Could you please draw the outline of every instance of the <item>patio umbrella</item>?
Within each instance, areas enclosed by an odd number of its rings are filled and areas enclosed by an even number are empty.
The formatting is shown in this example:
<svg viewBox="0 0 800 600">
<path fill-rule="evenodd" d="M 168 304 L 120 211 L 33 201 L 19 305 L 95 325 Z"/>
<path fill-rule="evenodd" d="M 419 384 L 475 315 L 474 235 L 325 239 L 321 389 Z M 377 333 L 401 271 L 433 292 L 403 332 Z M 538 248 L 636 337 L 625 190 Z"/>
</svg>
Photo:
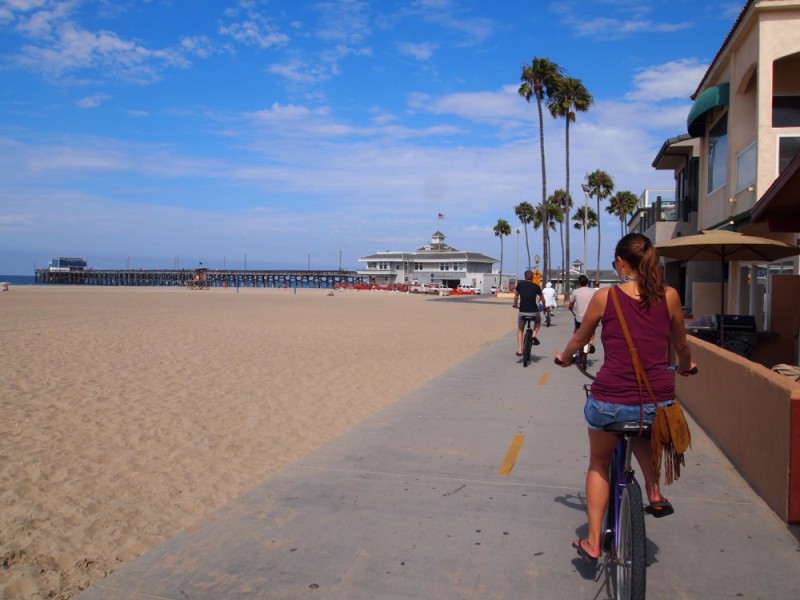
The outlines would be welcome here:
<svg viewBox="0 0 800 600">
<path fill-rule="evenodd" d="M 800 247 L 790 246 L 782 242 L 762 237 L 748 236 L 730 230 L 704 230 L 700 234 L 679 237 L 654 245 L 661 256 L 686 261 L 720 261 L 722 272 L 721 299 L 720 315 L 724 312 L 726 262 L 731 261 L 761 261 L 770 262 L 791 256 L 800 255 Z M 720 316 L 720 335 L 722 340 L 723 318 Z"/>
</svg>

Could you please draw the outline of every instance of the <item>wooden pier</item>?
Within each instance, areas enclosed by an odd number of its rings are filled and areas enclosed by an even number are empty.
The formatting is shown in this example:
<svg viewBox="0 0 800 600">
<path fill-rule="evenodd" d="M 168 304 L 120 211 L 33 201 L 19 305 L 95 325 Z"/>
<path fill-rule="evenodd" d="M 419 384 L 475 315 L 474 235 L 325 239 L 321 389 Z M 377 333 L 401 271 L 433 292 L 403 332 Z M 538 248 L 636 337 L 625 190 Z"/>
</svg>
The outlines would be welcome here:
<svg viewBox="0 0 800 600">
<path fill-rule="evenodd" d="M 249 287 L 282 288 L 286 287 L 323 288 L 350 287 L 367 283 L 367 278 L 359 275 L 354 271 L 332 270 L 224 270 L 202 269 L 205 273 L 204 277 L 205 287 Z M 172 270 L 54 270 L 43 268 L 35 270 L 35 283 L 41 284 L 91 285 L 106 286 L 175 286 L 198 287 L 191 284 L 197 281 L 199 270 L 188 269 Z"/>
</svg>

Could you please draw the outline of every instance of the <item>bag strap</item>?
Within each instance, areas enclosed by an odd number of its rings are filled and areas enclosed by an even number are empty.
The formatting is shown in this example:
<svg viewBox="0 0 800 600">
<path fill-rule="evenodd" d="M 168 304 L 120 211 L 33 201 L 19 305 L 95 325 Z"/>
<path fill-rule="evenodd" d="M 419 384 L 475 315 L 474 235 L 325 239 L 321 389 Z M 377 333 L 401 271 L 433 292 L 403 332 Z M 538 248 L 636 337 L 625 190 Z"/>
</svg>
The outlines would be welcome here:
<svg viewBox="0 0 800 600">
<path fill-rule="evenodd" d="M 643 426 L 644 399 L 642 388 L 646 388 L 654 404 L 656 403 L 655 396 L 650 385 L 644 369 L 639 358 L 638 353 L 634 344 L 621 307 L 616 291 L 618 286 L 613 286 L 609 292 L 629 348 L 636 376 L 640 391 L 640 431 Z"/>
</svg>

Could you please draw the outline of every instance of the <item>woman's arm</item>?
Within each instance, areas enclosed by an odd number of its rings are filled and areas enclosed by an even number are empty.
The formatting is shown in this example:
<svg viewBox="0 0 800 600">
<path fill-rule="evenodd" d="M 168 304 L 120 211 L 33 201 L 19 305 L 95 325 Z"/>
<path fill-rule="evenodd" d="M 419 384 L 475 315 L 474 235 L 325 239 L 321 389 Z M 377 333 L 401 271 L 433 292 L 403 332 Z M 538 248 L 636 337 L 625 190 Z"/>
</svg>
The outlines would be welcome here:
<svg viewBox="0 0 800 600">
<path fill-rule="evenodd" d="M 600 288 L 592 297 L 583 319 L 580 327 L 571 338 L 562 352 L 558 353 L 556 357 L 565 367 L 570 365 L 572 355 L 580 348 L 589 342 L 593 335 L 604 314 L 610 288 Z"/>
<path fill-rule="evenodd" d="M 686 338 L 686 333 L 683 312 L 680 298 L 676 290 L 671 287 L 666 287 L 666 297 L 670 319 L 670 337 L 671 343 L 678 357 L 678 363 L 679 373 L 685 375 L 696 366 L 691 360 L 691 353 L 689 345 Z"/>
</svg>

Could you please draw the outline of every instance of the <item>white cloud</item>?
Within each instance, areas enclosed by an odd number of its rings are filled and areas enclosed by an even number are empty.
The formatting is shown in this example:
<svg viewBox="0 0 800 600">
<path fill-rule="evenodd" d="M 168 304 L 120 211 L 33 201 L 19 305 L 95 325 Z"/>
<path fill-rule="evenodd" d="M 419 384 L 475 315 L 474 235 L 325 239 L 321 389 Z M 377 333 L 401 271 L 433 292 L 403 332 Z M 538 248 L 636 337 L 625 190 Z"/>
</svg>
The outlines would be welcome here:
<svg viewBox="0 0 800 600">
<path fill-rule="evenodd" d="M 638 72 L 634 77 L 635 89 L 626 94 L 626 98 L 632 100 L 651 100 L 658 101 L 676 98 L 689 98 L 702 78 L 708 66 L 695 59 L 684 59 L 653 66 Z"/>
<path fill-rule="evenodd" d="M 98 94 L 86 97 L 79 99 L 76 103 L 77 106 L 81 108 L 94 108 L 99 106 L 106 100 L 110 99 L 111 96 L 104 94 Z"/>
<path fill-rule="evenodd" d="M 325 108 L 320 108 L 312 110 L 304 106 L 291 104 L 285 105 L 275 103 L 269 108 L 252 114 L 258 121 L 281 122 L 291 121 L 294 122 L 301 119 L 306 119 L 312 116 L 319 117 L 324 117 L 329 114 L 329 110 Z"/>
<path fill-rule="evenodd" d="M 517 84 L 509 84 L 496 91 L 456 93 L 435 97 L 419 93 L 411 93 L 408 97 L 408 104 L 411 109 L 442 115 L 446 114 L 455 115 L 470 121 L 499 125 L 505 123 L 510 126 L 515 125 L 521 119 L 525 119 L 529 114 L 530 108 L 517 93 Z"/>
<path fill-rule="evenodd" d="M 248 45 L 253 45 L 263 48 L 270 48 L 274 46 L 286 45 L 289 41 L 289 36 L 273 29 L 267 25 L 253 21 L 244 21 L 220 26 L 219 33 L 228 36 L 241 43 Z"/>
<path fill-rule="evenodd" d="M 314 66 L 305 61 L 298 59 L 292 59 L 287 62 L 271 64 L 267 69 L 269 73 L 283 76 L 292 83 L 297 84 L 305 83 L 310 84 L 331 78 L 329 71 L 323 70 L 318 66 Z"/>
<path fill-rule="evenodd" d="M 150 83 L 159 79 L 165 68 L 185 68 L 190 65 L 189 56 L 207 57 L 218 51 L 218 46 L 205 36 L 185 37 L 174 47 L 150 48 L 136 41 L 126 39 L 112 30 L 89 31 L 70 19 L 79 2 L 16 2 L 17 10 L 23 11 L 26 5 L 32 8 L 47 7 L 29 14 L 17 13 L 16 32 L 22 35 L 25 41 L 16 55 L 10 55 L 19 66 L 42 74 L 51 79 L 63 80 L 78 72 L 94 71 L 95 76 L 119 78 L 138 83 Z"/>
<path fill-rule="evenodd" d="M 358 0 L 327 0 L 317 4 L 316 8 L 320 13 L 319 24 L 316 34 L 320 39 L 350 46 L 360 46 L 371 33 L 368 13 L 369 7 L 368 3 Z"/>
<path fill-rule="evenodd" d="M 5 214 L 7 215 L 0 214 L 0 231 L 9 231 L 27 227 L 34 221 L 33 215 L 25 214 Z"/>
<path fill-rule="evenodd" d="M 414 58 L 420 60 L 429 60 L 433 55 L 438 46 L 437 44 L 428 42 L 423 42 L 419 43 L 402 43 L 398 44 L 398 49 L 400 53 Z"/>
</svg>

